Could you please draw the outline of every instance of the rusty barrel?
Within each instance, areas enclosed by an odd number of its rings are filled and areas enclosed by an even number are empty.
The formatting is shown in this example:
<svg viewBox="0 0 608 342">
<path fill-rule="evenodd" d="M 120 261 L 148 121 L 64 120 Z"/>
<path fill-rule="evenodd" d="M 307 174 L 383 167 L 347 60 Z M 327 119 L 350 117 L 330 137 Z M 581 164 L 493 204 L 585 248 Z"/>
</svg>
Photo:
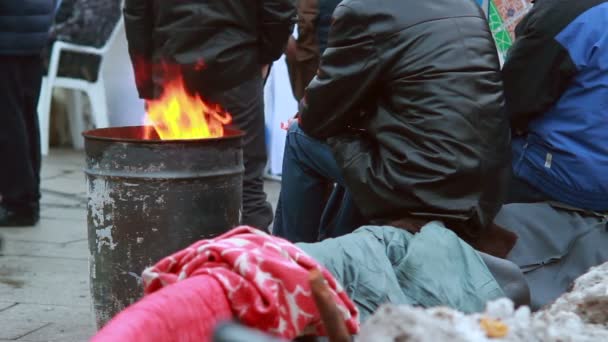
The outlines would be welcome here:
<svg viewBox="0 0 608 342">
<path fill-rule="evenodd" d="M 90 283 L 94 314 L 98 329 L 120 311 L 141 297 L 143 290 L 140 275 L 145 268 L 200 239 L 214 237 L 238 225 L 240 218 L 243 173 L 242 132 L 227 129 L 223 138 L 161 141 L 156 137 L 148 138 L 149 127 L 134 126 L 99 129 L 84 132 L 86 159 L 86 179 L 88 191 L 88 238 L 90 253 Z"/>
</svg>

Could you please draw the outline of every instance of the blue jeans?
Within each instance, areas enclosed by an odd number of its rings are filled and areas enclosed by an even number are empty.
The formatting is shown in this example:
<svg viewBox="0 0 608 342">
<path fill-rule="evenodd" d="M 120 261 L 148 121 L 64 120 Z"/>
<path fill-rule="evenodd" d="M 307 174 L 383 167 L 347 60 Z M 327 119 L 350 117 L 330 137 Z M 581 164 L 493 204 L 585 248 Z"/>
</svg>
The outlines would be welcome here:
<svg viewBox="0 0 608 342">
<path fill-rule="evenodd" d="M 293 242 L 317 242 L 323 237 L 336 237 L 349 233 L 365 223 L 365 221 L 354 204 L 350 195 L 344 187 L 344 182 L 340 168 L 334 158 L 330 147 L 324 143 L 306 135 L 296 124 L 292 124 L 287 134 L 283 163 L 281 191 L 275 215 L 273 234 Z M 333 184 L 338 184 L 327 202 L 327 189 Z"/>
</svg>

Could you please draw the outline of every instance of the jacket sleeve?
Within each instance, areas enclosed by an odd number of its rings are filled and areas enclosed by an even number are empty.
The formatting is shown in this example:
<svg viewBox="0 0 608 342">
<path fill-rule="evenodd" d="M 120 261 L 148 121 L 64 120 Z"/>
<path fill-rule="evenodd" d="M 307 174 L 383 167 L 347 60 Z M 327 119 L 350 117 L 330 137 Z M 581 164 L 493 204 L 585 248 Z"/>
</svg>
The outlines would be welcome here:
<svg viewBox="0 0 608 342">
<path fill-rule="evenodd" d="M 259 43 L 260 45 L 260 62 L 262 65 L 269 64 L 278 59 L 284 52 L 289 37 L 293 32 L 294 25 L 297 17 L 297 14 L 294 0 L 262 0 L 262 4 L 260 18 L 261 22 Z"/>
<path fill-rule="evenodd" d="M 152 78 L 152 61 L 153 47 L 151 37 L 152 37 L 153 25 L 152 1 L 146 0 L 126 0 L 124 10 L 125 29 L 128 43 L 128 48 L 134 71 L 137 88 L 141 98 L 148 99 L 153 98 L 154 94 L 154 88 Z"/>
<path fill-rule="evenodd" d="M 379 60 L 373 36 L 367 29 L 366 21 L 352 9 L 344 5 L 339 5 L 334 12 L 334 21 L 329 32 L 328 46 L 321 58 L 320 67 L 315 77 L 306 89 L 305 96 L 300 103 L 300 126 L 308 135 L 323 140 L 344 133 L 364 115 L 364 103 L 374 96 L 370 96 L 378 77 L 379 69 Z"/>
<path fill-rule="evenodd" d="M 317 38 L 317 26 L 319 14 L 319 9 L 318 2 L 321 0 L 298 0 L 298 21 L 297 26 L 298 32 L 297 41 L 296 60 L 300 62 L 314 60 L 318 63 L 320 53 Z"/>
<path fill-rule="evenodd" d="M 506 104 L 510 117 L 512 128 L 518 131 L 525 131 L 530 121 L 538 117 L 548 110 L 564 93 L 576 72 L 575 66 L 567 51 L 549 32 L 555 31 L 554 24 L 540 18 L 540 22 L 534 18 L 535 13 L 531 12 L 518 26 L 516 31 L 517 37 L 511 48 L 503 69 L 503 78 Z"/>
</svg>

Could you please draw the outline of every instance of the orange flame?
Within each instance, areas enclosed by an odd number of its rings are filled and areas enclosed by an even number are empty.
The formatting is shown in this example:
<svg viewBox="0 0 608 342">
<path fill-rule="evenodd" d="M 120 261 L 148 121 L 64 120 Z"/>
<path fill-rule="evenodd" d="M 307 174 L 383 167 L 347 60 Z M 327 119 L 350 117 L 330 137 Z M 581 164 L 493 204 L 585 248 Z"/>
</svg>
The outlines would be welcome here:
<svg viewBox="0 0 608 342">
<path fill-rule="evenodd" d="M 205 102 L 198 96 L 190 95 L 186 90 L 182 78 L 180 77 L 165 84 L 163 94 L 159 99 L 147 101 L 147 111 L 146 124 L 152 125 L 162 140 L 198 139 L 223 137 L 224 133 L 224 126 L 231 123 L 232 119 L 231 115 L 223 110 L 219 105 L 211 105 Z"/>
</svg>

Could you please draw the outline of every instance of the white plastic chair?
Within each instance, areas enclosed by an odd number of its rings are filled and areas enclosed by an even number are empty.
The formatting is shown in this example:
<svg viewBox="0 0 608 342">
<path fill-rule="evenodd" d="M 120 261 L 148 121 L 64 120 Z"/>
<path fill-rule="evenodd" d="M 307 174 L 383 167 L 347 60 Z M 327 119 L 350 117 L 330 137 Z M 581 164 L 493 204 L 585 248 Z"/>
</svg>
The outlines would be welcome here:
<svg viewBox="0 0 608 342">
<path fill-rule="evenodd" d="M 48 75 L 43 78 L 38 107 L 39 122 L 40 126 L 41 150 L 43 155 L 48 155 L 49 144 L 50 115 L 53 89 L 57 87 L 71 90 L 68 99 L 68 116 L 72 141 L 75 149 L 84 149 L 84 141 L 80 133 L 85 129 L 84 123 L 82 91 L 88 96 L 91 105 L 93 122 L 96 128 L 109 127 L 108 107 L 103 74 L 102 70 L 109 50 L 115 42 L 119 32 L 124 27 L 122 16 L 117 23 L 105 45 L 99 48 L 74 44 L 60 41 L 56 41 L 53 45 L 49 66 Z M 62 52 L 70 52 L 83 53 L 101 56 L 101 61 L 99 67 L 98 76 L 96 82 L 90 82 L 86 80 L 66 77 L 61 77 L 57 75 L 60 59 Z"/>
</svg>

